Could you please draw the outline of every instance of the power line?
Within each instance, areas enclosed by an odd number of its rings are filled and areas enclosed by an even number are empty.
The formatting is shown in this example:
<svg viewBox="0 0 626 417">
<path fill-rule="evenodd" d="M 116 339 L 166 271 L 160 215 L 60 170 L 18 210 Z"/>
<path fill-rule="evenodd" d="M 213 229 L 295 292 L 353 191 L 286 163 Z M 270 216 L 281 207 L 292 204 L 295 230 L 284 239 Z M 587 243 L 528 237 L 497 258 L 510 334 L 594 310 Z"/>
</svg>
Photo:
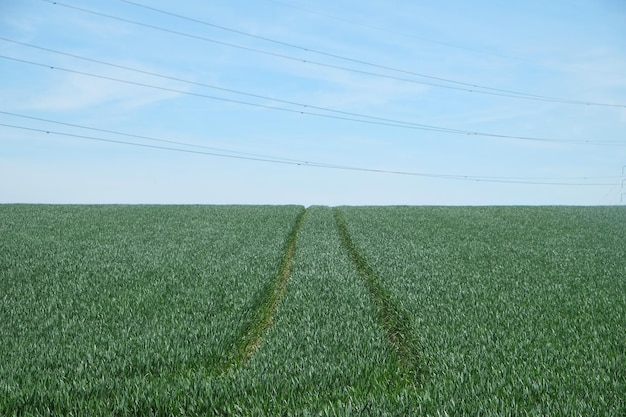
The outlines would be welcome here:
<svg viewBox="0 0 626 417">
<path fill-rule="evenodd" d="M 601 103 L 593 103 L 576 100 L 565 99 L 532 94 L 510 90 L 491 87 L 434 76 L 375 63 L 306 47 L 282 41 L 276 39 L 253 34 L 236 29 L 185 16 L 154 7 L 145 5 L 134 1 L 126 0 L 119 0 L 125 3 L 170 16 L 237 34 L 248 37 L 265 41 L 283 46 L 285 46 L 303 51 L 372 67 L 420 77 L 460 85 L 471 88 L 470 92 L 475 92 L 474 89 L 482 89 L 503 94 L 509 97 L 546 101 L 556 101 L 564 103 L 616 107 L 626 107 L 626 105 L 621 105 Z M 479 92 L 487 94 L 489 92 Z"/>
<path fill-rule="evenodd" d="M 397 124 L 405 124 L 435 131 L 460 133 L 463 134 L 475 134 L 475 132 L 416 123 L 384 118 L 351 112 L 342 111 L 330 108 L 300 103 L 282 99 L 221 87 L 195 81 L 188 80 L 177 77 L 170 76 L 117 64 L 73 54 L 18 41 L 6 38 L 0 36 L 0 40 L 66 56 L 112 67 L 180 82 L 192 85 L 199 86 L 261 99 L 273 101 L 309 109 L 321 110 L 327 112 L 350 116 Z M 66 70 L 58 67 L 56 69 Z"/>
<path fill-rule="evenodd" d="M 427 127 L 412 123 L 399 121 L 386 123 L 381 121 L 365 120 L 318 113 L 302 110 L 298 110 L 275 106 L 255 103 L 215 96 L 148 84 L 108 76 L 100 75 L 82 71 L 68 69 L 52 65 L 35 62 L 27 60 L 0 55 L 0 58 L 27 64 L 70 73 L 133 85 L 186 95 L 244 105 L 273 110 L 277 110 L 304 115 L 308 115 L 335 119 L 340 120 L 351 121 L 379 125 L 406 128 L 468 134 L 477 134 L 472 132 L 465 132 L 448 129 L 432 127 Z M 304 108 L 309 106 L 302 105 Z"/>
<path fill-rule="evenodd" d="M 272 156 L 265 154 L 252 153 L 236 151 L 222 148 L 211 147 L 166 139 L 157 138 L 149 136 L 133 134 L 111 130 L 52 120 L 39 117 L 24 115 L 0 110 L 0 114 L 21 118 L 83 129 L 128 137 L 136 138 L 164 143 L 174 144 L 191 147 L 235 154 L 239 154 L 261 159 L 286 161 L 300 165 L 308 165 L 313 164 L 317 166 L 334 167 L 339 166 L 328 164 L 303 160 Z M 522 180 L 549 180 L 553 181 L 560 180 L 588 180 L 609 179 L 622 178 L 622 176 L 612 176 L 592 177 L 588 176 L 580 177 L 500 177 L 472 176 L 472 178 L 493 179 Z"/>
<path fill-rule="evenodd" d="M 580 144 L 604 146 L 626 146 L 626 142 L 611 141 L 569 140 L 498 134 L 493 133 L 463 130 L 377 117 L 357 113 L 345 112 L 323 107 L 319 107 L 282 100 L 278 100 L 268 97 L 229 90 L 229 91 L 265 99 L 278 101 L 302 107 L 301 110 L 293 109 L 271 105 L 255 103 L 182 90 L 133 81 L 55 66 L 17 58 L 0 55 L 0 58 L 36 66 L 117 82 L 202 98 L 267 109 L 312 116 L 391 127 L 467 135 L 472 136 L 481 136 L 502 139 L 510 139 L 568 144 Z M 327 114 L 309 111 L 309 108 L 335 113 L 336 114 Z M 203 85 L 195 82 L 187 82 L 192 84 Z M 175 79 L 172 77 L 162 76 L 166 78 Z M 136 70 L 140 72 L 147 73 L 146 71 Z M 184 82 L 181 78 L 176 80 Z M 157 75 L 155 72 L 150 74 Z"/>
<path fill-rule="evenodd" d="M 468 132 L 455 129 L 443 128 L 422 124 L 404 122 L 396 120 L 372 116 L 351 112 L 342 111 L 330 108 L 300 103 L 282 99 L 221 87 L 195 81 L 188 80 L 177 77 L 170 76 L 117 64 L 68 53 L 6 38 L 0 36 L 0 40 L 62 55 L 121 69 L 184 83 L 247 96 L 267 100 L 288 104 L 305 108 L 325 111 L 345 115 L 393 123 L 408 124 L 438 131 L 457 131 L 461 133 L 468 133 Z M 58 69 L 69 71 L 69 70 L 56 67 Z M 3 58 L 10 59 L 8 56 Z M 41 64 L 43 67 L 48 65 Z"/>
<path fill-rule="evenodd" d="M 575 100 L 544 96 L 484 86 L 428 75 L 369 62 L 296 45 L 273 39 L 251 34 L 222 26 L 175 14 L 158 9 L 132 2 L 126 2 L 131 4 L 174 16 L 179 18 L 247 36 L 290 47 L 309 53 L 313 53 L 376 68 L 413 76 L 456 84 L 465 87 L 459 87 L 399 77 L 314 61 L 263 50 L 187 33 L 116 16 L 51 0 L 40 0 L 45 2 L 75 10 L 143 27 L 155 30 L 203 41 L 293 61 L 377 77 L 467 92 L 529 100 L 591 106 L 614 107 L 626 107 L 626 104 L 615 104 Z"/>
<path fill-rule="evenodd" d="M 56 131 L 16 125 L 4 123 L 0 123 L 0 126 L 35 132 L 87 140 L 111 143 L 170 151 L 244 160 L 289 165 L 307 166 L 321 168 L 354 171 L 422 177 L 479 182 L 538 185 L 579 186 L 611 186 L 611 183 L 584 183 L 545 181 L 537 179 L 517 179 L 513 177 L 496 177 L 461 175 L 426 173 L 378 169 L 352 166 L 336 165 L 323 163 L 281 159 L 272 159 L 259 156 L 230 155 L 221 153 L 179 148 L 124 141 Z M 597 179 L 593 177 L 586 177 L 590 179 Z"/>
<path fill-rule="evenodd" d="M 496 53 L 476 48 L 469 47 L 425 37 L 389 29 L 390 28 L 360 22 L 335 15 L 322 12 L 296 4 L 278 0 L 265 0 L 284 7 L 300 10 L 308 14 L 320 16 L 325 18 L 347 23 L 354 26 L 358 26 L 377 31 L 388 33 L 393 35 L 421 41 L 460 50 L 465 50 L 484 55 L 488 55 L 509 60 L 519 61 L 528 63 L 529 61 L 518 57 Z"/>
<path fill-rule="evenodd" d="M 54 131 L 46 129 L 41 129 L 23 126 L 11 125 L 13 124 L 0 123 L 1 126 L 35 132 L 81 139 L 127 145 L 149 148 L 173 151 L 196 154 L 237 159 L 267 162 L 292 165 L 300 165 L 300 163 L 287 160 L 259 157 L 239 155 L 230 155 L 222 153 L 196 150 L 170 147 L 157 145 L 146 144 L 105 138 Z"/>
<path fill-rule="evenodd" d="M 458 87 L 411 79 L 388 75 L 336 65 L 310 60 L 300 58 L 241 45 L 183 32 L 148 24 L 95 11 L 48 0 L 41 0 L 43 1 L 75 10 L 143 27 L 176 35 L 242 50 L 306 64 L 310 64 L 332 69 L 346 71 L 358 74 L 411 83 L 454 90 L 471 93 L 476 93 L 508 97 L 520 98 L 520 95 L 515 95 L 477 90 L 464 87 Z M 560 101 L 549 99 L 550 100 L 536 98 L 532 100 L 551 101 Z"/>
<path fill-rule="evenodd" d="M 122 136 L 151 141 L 170 144 L 180 145 L 199 149 L 203 149 L 215 152 L 228 153 L 256 158 L 262 158 L 270 160 L 293 162 L 299 164 L 305 164 L 309 162 L 293 159 L 292 159 L 270 155 L 245 152 L 238 151 L 183 142 L 157 138 L 149 136 L 126 133 L 114 130 L 90 127 L 82 125 L 52 120 L 38 117 L 19 114 L 0 110 L 0 114 L 32 120 L 66 126 L 105 133 Z"/>
</svg>

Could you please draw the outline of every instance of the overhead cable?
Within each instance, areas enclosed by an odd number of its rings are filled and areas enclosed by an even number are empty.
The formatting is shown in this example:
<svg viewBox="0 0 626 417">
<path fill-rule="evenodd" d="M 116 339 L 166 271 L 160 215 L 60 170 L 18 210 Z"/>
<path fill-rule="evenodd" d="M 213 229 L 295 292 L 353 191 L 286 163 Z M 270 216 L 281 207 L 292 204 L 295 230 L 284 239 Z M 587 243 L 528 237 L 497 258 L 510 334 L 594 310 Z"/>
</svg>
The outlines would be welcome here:
<svg viewBox="0 0 626 417">
<path fill-rule="evenodd" d="M 51 0 L 41 0 L 41 1 L 79 11 L 155 30 L 234 48 L 288 60 L 377 77 L 461 91 L 469 93 L 475 93 L 529 100 L 591 106 L 614 107 L 626 107 L 626 104 L 603 103 L 568 99 L 544 96 L 490 87 L 433 76 L 373 63 L 317 50 L 299 46 L 272 39 L 250 34 L 210 23 L 201 21 L 197 22 L 225 30 L 287 46 L 304 51 L 318 54 L 358 64 L 423 78 L 447 82 L 458 86 L 433 83 L 367 71 L 300 58 L 223 41 L 166 28 L 108 14 Z M 180 18 L 195 21 L 197 19 L 172 14 Z M 172 13 L 154 9 L 162 13 L 170 14 Z M 150 9 L 154 8 L 147 6 L 139 5 Z M 135 5 L 140 4 L 129 2 Z"/>
<path fill-rule="evenodd" d="M 70 73 L 138 86 L 202 98 L 267 109 L 318 117 L 391 127 L 439 132 L 472 136 L 479 136 L 495 138 L 570 144 L 579 144 L 605 146 L 626 146 L 626 142 L 617 141 L 571 140 L 499 134 L 442 127 L 398 120 L 377 117 L 361 114 L 340 111 L 328 108 L 313 106 L 280 100 L 284 103 L 289 103 L 301 107 L 300 110 L 266 104 L 262 104 L 188 91 L 133 81 L 82 71 L 74 70 L 17 58 L 0 55 L 0 58 L 27 64 Z M 245 94 L 269 100 L 275 100 L 269 97 L 237 92 L 241 94 Z M 311 108 L 336 114 L 326 114 L 307 110 Z M 195 84 L 199 83 L 189 82 Z"/>
<path fill-rule="evenodd" d="M 195 144 L 143 135 L 132 134 L 108 129 L 97 128 L 71 123 L 64 122 L 33 116 L 4 111 L 0 110 L 0 114 L 21 118 L 71 127 L 122 136 L 163 143 L 173 144 L 225 153 L 236 154 L 265 159 L 286 161 L 301 165 L 315 164 L 317 166 L 335 166 L 337 165 L 326 164 L 290 158 L 286 158 L 272 155 L 244 152 Z M 577 180 L 619 179 L 623 176 L 608 176 L 596 177 L 585 176 L 583 177 L 535 177 L 531 178 L 527 177 L 475 177 L 479 178 L 505 179 L 512 180 L 549 180 L 553 181 L 562 180 L 566 180 L 570 181 Z"/>
<path fill-rule="evenodd" d="M 321 168 L 400 175 L 479 182 L 486 182 L 516 184 L 543 185 L 572 186 L 611 186 L 613 183 L 599 183 L 579 182 L 545 181 L 530 179 L 514 179 L 510 177 L 494 177 L 462 175 L 427 173 L 379 169 L 351 166 L 338 165 L 301 161 L 301 162 L 283 159 L 275 159 L 260 157 L 226 154 L 222 153 L 172 147 L 125 141 L 56 131 L 4 123 L 0 123 L 1 126 L 28 131 L 68 137 L 80 139 L 156 149 L 162 150 L 211 156 L 289 165 L 307 166 Z"/>
<path fill-rule="evenodd" d="M 321 16 L 325 18 L 343 22 L 354 26 L 358 26 L 377 31 L 388 33 L 393 35 L 439 45 L 455 49 L 470 51 L 476 53 L 512 60 L 528 62 L 529 61 L 508 55 L 504 55 L 475 48 L 460 45 L 448 42 L 440 41 L 408 33 L 390 29 L 386 27 L 368 24 L 343 17 L 322 12 L 293 3 L 277 0 L 265 0 L 284 7 L 287 7 L 300 10 L 308 14 L 313 15 Z"/>
<path fill-rule="evenodd" d="M 32 120 L 60 125 L 93 131 L 144 140 L 152 141 L 162 143 L 172 144 L 207 150 L 214 152 L 227 153 L 244 156 L 271 160 L 292 162 L 301 164 L 308 162 L 299 160 L 281 157 L 265 154 L 252 153 L 232 150 L 196 144 L 188 143 L 166 139 L 162 139 L 149 136 L 127 133 L 106 129 L 90 127 L 82 125 L 58 121 L 43 118 L 4 111 L 0 111 L 0 114 Z"/>
<path fill-rule="evenodd" d="M 300 50 L 309 53 L 313 53 L 358 64 L 386 70 L 420 77 L 464 86 L 473 89 L 465 91 L 473 92 L 488 93 L 474 90 L 481 89 L 493 92 L 502 93 L 508 97 L 512 97 L 535 100 L 550 101 L 556 101 L 564 103 L 601 106 L 620 107 L 626 107 L 626 105 L 601 103 L 597 103 L 538 95 L 504 89 L 496 88 L 429 75 L 408 70 L 401 69 L 341 55 L 302 46 L 268 37 L 253 34 L 236 29 L 183 15 L 178 14 L 130 0 L 119 0 L 125 3 L 149 10 L 181 19 L 241 35 Z"/>
<path fill-rule="evenodd" d="M 139 69 L 95 59 L 51 49 L 6 38 L 0 36 L 0 40 L 66 56 L 112 67 L 165 79 L 227 92 L 267 100 L 283 103 L 310 109 L 320 110 L 328 112 L 386 122 L 399 123 L 403 123 L 422 127 L 426 129 L 431 129 L 437 131 L 457 131 L 464 134 L 468 131 L 438 127 L 424 124 L 411 123 L 385 118 L 338 110 L 330 108 L 295 102 L 274 97 L 270 97 L 248 92 L 244 92 L 236 90 L 184 79 L 144 70 Z M 58 67 L 54 68 L 69 71 Z"/>
</svg>

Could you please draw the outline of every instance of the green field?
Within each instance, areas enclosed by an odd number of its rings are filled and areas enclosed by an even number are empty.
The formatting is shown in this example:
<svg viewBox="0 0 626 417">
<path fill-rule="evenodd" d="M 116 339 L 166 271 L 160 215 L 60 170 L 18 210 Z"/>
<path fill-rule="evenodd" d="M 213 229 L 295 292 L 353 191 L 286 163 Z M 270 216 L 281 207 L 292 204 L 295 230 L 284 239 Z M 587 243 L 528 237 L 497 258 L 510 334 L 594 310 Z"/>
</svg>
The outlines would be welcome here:
<svg viewBox="0 0 626 417">
<path fill-rule="evenodd" d="M 626 209 L 622 207 L 304 207 L 294 206 L 92 206 L 0 205 L 0 415 L 566 415 L 626 415 Z"/>
</svg>

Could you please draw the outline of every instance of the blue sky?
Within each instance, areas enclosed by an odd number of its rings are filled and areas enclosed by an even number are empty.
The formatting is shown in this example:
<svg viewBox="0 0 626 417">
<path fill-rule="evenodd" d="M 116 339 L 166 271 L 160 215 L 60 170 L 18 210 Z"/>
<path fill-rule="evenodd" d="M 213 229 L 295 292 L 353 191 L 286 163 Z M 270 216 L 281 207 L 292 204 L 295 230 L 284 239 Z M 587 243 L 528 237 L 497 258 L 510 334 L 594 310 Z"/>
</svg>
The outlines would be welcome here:
<svg viewBox="0 0 626 417">
<path fill-rule="evenodd" d="M 359 205 L 474 205 L 547 204 L 598 205 L 626 203 L 626 53 L 626 4 L 620 0 L 498 2 L 494 1 L 329 1 L 291 0 L 148 2 L 66 0 L 56 3 L 40 0 L 0 1 L 0 203 L 145 203 Z"/>
</svg>

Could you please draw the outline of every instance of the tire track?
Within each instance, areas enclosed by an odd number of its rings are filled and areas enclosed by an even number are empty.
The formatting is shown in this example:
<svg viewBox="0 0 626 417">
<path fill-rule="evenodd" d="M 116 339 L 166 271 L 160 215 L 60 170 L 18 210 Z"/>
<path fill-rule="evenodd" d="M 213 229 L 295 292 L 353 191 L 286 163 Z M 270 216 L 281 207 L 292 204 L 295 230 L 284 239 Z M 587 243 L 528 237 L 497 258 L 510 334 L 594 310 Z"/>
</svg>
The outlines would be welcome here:
<svg viewBox="0 0 626 417">
<path fill-rule="evenodd" d="M 399 368 L 402 375 L 418 382 L 421 381 L 424 373 L 419 344 L 415 337 L 411 324 L 410 316 L 395 303 L 390 292 L 380 285 L 380 280 L 373 269 L 359 252 L 351 237 L 343 214 L 339 208 L 334 208 L 333 212 L 335 220 L 342 243 L 359 274 L 362 278 L 373 302 L 376 306 L 377 312 L 377 322 L 386 335 L 389 342 L 393 347 L 397 355 Z"/>
<path fill-rule="evenodd" d="M 232 354 L 224 365 L 222 374 L 232 369 L 240 366 L 249 360 L 261 343 L 263 335 L 272 324 L 277 307 L 285 291 L 290 274 L 293 260 L 296 250 L 296 245 L 298 233 L 307 214 L 307 209 L 303 209 L 288 237 L 283 257 L 277 274 L 264 288 L 260 294 L 258 300 L 251 308 L 253 318 L 240 332 Z"/>
</svg>

